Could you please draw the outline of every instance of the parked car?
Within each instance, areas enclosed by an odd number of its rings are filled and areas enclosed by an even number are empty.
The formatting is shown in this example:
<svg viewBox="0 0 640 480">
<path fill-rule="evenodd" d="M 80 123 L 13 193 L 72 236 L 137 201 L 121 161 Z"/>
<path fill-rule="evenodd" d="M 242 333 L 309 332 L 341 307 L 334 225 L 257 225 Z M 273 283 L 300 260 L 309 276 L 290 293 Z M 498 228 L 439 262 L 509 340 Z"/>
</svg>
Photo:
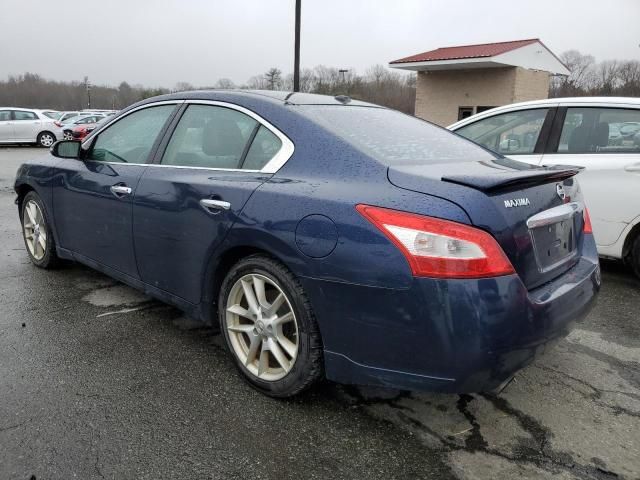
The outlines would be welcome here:
<svg viewBox="0 0 640 480">
<path fill-rule="evenodd" d="M 73 140 L 82 140 L 90 133 L 99 125 L 107 121 L 111 117 L 104 117 L 99 120 L 95 122 L 91 123 L 87 123 L 81 122 L 77 124 L 72 130 L 71 135 Z"/>
<path fill-rule="evenodd" d="M 511 158 L 537 165 L 576 165 L 586 168 L 578 177 L 592 216 L 594 232 L 599 254 L 604 257 L 624 260 L 632 266 L 636 274 L 640 277 L 640 141 L 636 140 L 640 127 L 640 99 L 607 97 L 599 98 L 560 98 L 520 103 L 496 108 L 455 123 L 449 129 L 488 148 Z"/>
<path fill-rule="evenodd" d="M 72 111 L 62 112 L 58 120 L 63 124 L 67 122 L 74 117 L 79 117 L 98 114 L 107 115 L 103 113 L 95 110 L 91 111 L 86 111 Z"/>
<path fill-rule="evenodd" d="M 62 259 L 79 261 L 186 311 L 191 316 L 219 326 L 233 361 L 244 378 L 255 388 L 276 398 L 294 395 L 324 376 L 338 382 L 454 392 L 482 391 L 500 386 L 589 312 L 601 284 L 598 259 L 588 216 L 572 168 L 534 167 L 493 154 L 469 141 L 416 118 L 342 96 L 332 97 L 298 93 L 209 91 L 179 93 L 149 99 L 129 107 L 81 141 L 57 142 L 49 157 L 30 161 L 19 169 L 15 184 L 26 249 L 34 265 L 49 269 Z"/>
<path fill-rule="evenodd" d="M 63 134 L 59 123 L 50 117 L 42 110 L 37 110 L 24 108 L 0 107 L 0 144 L 25 143 L 32 143 L 37 144 L 43 147 L 51 147 L 56 140 L 62 139 Z"/>
<path fill-rule="evenodd" d="M 105 116 L 101 114 L 91 114 L 87 115 L 81 114 L 74 117 L 69 118 L 61 127 L 63 131 L 63 138 L 69 140 L 73 139 L 73 130 L 78 126 L 91 125 L 95 125 L 99 121 L 105 118 Z"/>
</svg>

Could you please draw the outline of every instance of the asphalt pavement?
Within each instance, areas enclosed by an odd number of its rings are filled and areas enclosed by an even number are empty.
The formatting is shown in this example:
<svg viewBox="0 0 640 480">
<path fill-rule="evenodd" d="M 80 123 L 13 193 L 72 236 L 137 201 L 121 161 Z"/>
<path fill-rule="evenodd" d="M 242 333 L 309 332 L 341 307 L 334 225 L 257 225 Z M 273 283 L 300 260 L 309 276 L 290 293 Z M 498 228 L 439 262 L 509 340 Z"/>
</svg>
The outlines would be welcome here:
<svg viewBox="0 0 640 480">
<path fill-rule="evenodd" d="M 379 389 L 348 387 L 325 382 L 292 401 L 271 400 L 252 390 L 237 376 L 218 335 L 185 318 L 180 311 L 148 298 L 86 267 L 71 264 L 53 272 L 32 267 L 24 250 L 12 187 L 17 166 L 25 159 L 47 153 L 39 148 L 0 148 L 0 480 L 9 479 L 355 479 L 514 479 L 640 479 L 640 282 L 617 262 L 603 262 L 603 287 L 598 305 L 588 318 L 564 340 L 520 374 L 500 396 L 421 394 Z"/>
</svg>

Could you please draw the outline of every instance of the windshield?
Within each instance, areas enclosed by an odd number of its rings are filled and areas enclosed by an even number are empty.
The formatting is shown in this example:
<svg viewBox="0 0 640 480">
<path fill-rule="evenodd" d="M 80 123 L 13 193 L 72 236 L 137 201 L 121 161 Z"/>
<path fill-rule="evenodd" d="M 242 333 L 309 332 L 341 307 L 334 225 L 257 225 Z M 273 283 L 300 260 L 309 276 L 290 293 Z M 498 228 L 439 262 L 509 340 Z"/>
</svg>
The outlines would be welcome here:
<svg viewBox="0 0 640 480">
<path fill-rule="evenodd" d="M 312 106 L 303 108 L 302 113 L 328 130 L 342 138 L 360 150 L 386 165 L 403 164 L 430 164 L 456 160 L 493 160 L 495 156 L 473 143 L 444 129 L 414 117 L 389 109 L 365 107 Z"/>
<path fill-rule="evenodd" d="M 73 124 L 78 123 L 81 119 L 86 118 L 86 115 L 75 115 L 77 116 L 70 117 L 64 120 L 64 123 L 67 124 Z"/>
</svg>

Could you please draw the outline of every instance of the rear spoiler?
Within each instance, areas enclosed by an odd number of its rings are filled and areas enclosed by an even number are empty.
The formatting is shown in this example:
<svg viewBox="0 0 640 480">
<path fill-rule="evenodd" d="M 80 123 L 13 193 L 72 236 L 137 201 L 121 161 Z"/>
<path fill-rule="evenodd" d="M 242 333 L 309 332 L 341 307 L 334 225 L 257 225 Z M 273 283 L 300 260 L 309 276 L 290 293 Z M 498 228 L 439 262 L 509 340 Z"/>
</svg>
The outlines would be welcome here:
<svg viewBox="0 0 640 480">
<path fill-rule="evenodd" d="M 552 166 L 513 171 L 508 171 L 496 169 L 494 173 L 484 173 L 480 175 L 468 174 L 462 174 L 442 175 L 442 181 L 461 185 L 473 188 L 488 193 L 493 193 L 506 190 L 531 187 L 536 185 L 554 182 L 559 182 L 574 176 L 581 171 L 583 167 L 556 165 Z"/>
</svg>

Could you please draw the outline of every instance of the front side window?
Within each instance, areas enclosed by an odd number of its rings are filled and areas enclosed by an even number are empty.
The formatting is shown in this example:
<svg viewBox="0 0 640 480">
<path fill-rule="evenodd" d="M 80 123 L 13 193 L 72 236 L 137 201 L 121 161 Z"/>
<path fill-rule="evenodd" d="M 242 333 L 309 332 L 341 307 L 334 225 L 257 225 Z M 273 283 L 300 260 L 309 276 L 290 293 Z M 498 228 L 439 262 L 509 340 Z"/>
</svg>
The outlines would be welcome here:
<svg viewBox="0 0 640 480">
<path fill-rule="evenodd" d="M 16 110 L 15 112 L 14 110 L 14 119 L 18 121 L 29 120 L 38 120 L 38 119 L 37 115 L 33 112 L 24 111 L 20 111 Z"/>
<path fill-rule="evenodd" d="M 506 155 L 521 154 L 532 154 L 541 131 L 548 109 L 540 109 L 526 110 L 504 113 L 486 118 L 465 126 L 455 131 L 460 135 L 474 141 L 492 150 Z"/>
<path fill-rule="evenodd" d="M 176 105 L 162 105 L 142 109 L 126 116 L 109 127 L 98 135 L 88 156 L 90 160 L 131 163 L 145 163 L 153 145 L 163 127 L 169 118 Z"/>
<path fill-rule="evenodd" d="M 247 115 L 236 110 L 220 106 L 204 105 L 190 105 L 187 109 L 178 123 L 160 163 L 166 165 L 211 168 L 237 169 L 242 168 L 246 147 L 253 137 L 257 135 L 256 131 L 260 126 L 256 120 Z M 257 151 L 252 157 L 252 163 L 256 165 L 259 161 Z"/>
<path fill-rule="evenodd" d="M 567 109 L 558 147 L 557 153 L 635 153 L 640 152 L 640 109 L 607 108 L 587 107 L 581 108 L 577 107 Z"/>
</svg>

